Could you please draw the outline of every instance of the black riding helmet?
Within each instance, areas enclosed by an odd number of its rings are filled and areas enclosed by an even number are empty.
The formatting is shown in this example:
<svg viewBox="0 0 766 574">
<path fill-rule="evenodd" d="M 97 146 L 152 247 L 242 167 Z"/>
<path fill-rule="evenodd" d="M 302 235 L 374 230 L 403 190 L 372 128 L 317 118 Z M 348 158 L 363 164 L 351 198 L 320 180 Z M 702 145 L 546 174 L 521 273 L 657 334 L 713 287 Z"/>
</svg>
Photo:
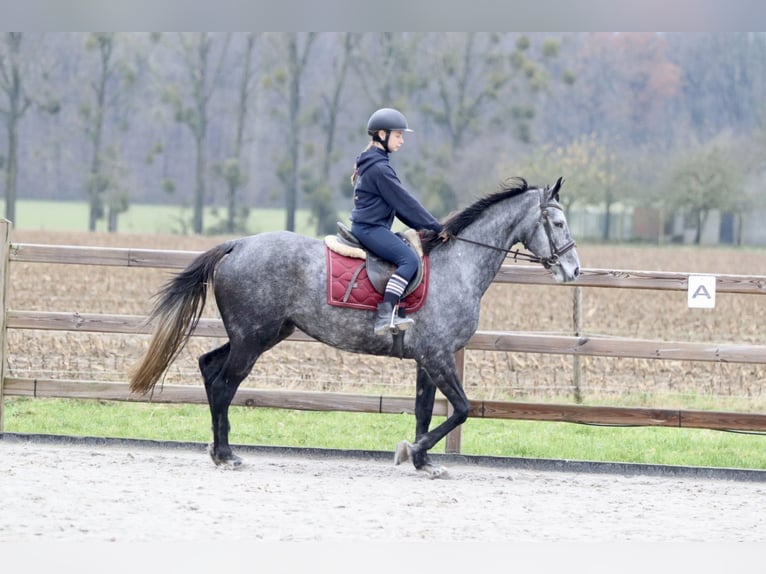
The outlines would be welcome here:
<svg viewBox="0 0 766 574">
<path fill-rule="evenodd" d="M 398 130 L 408 132 L 414 131 L 409 129 L 407 119 L 402 113 L 395 109 L 391 108 L 383 108 L 376 111 L 370 116 L 367 126 L 368 134 L 372 136 L 373 140 L 381 143 L 387 151 L 391 151 L 388 148 L 388 140 L 391 131 Z M 378 131 L 383 129 L 386 133 L 385 139 L 379 139 Z"/>
</svg>

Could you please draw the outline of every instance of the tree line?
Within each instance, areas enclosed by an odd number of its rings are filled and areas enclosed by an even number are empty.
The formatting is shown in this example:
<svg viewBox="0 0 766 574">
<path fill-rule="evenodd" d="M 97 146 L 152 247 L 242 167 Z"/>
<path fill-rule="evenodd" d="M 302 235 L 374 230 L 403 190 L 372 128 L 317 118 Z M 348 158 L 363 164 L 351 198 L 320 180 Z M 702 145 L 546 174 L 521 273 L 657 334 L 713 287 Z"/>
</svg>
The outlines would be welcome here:
<svg viewBox="0 0 766 574">
<path fill-rule="evenodd" d="M 286 208 L 285 229 L 294 229 L 296 209 L 310 208 L 318 235 L 333 231 L 339 213 L 350 210 L 350 175 L 355 157 L 367 143 L 366 120 L 379 107 L 397 107 L 406 114 L 414 131 L 393 160 L 406 186 L 440 217 L 491 191 L 507 177 L 519 176 L 540 184 L 552 183 L 559 175 L 568 180 L 562 197 L 568 208 L 595 204 L 605 211 L 603 236 L 609 237 L 610 209 L 617 203 L 656 207 L 666 214 L 681 210 L 699 230 L 712 209 L 742 214 L 765 198 L 760 183 L 764 143 L 762 96 L 766 82 L 766 35 L 755 33 L 573 33 L 569 34 L 477 33 L 35 33 L 5 32 L 0 41 L 0 121 L 5 132 L 0 144 L 6 219 L 14 220 L 17 198 L 87 199 L 90 209 L 82 228 L 118 230 L 120 217 L 135 202 L 187 204 L 190 215 L 175 231 L 194 233 L 246 233 L 249 210 L 277 206 Z M 203 219 L 208 206 L 216 207 L 211 221 Z"/>
</svg>

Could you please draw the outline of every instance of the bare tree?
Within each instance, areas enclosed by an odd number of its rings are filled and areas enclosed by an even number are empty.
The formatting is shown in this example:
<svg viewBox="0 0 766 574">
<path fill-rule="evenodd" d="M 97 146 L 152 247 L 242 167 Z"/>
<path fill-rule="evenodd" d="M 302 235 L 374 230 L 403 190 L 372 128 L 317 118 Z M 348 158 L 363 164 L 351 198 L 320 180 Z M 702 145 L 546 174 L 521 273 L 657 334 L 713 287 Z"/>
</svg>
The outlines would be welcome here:
<svg viewBox="0 0 766 574">
<path fill-rule="evenodd" d="M 340 52 L 334 62 L 329 77 L 328 90 L 320 96 L 321 107 L 316 114 L 323 132 L 324 144 L 318 151 L 320 166 L 316 177 L 308 178 L 304 185 L 304 190 L 308 198 L 315 221 L 317 235 L 334 233 L 338 217 L 334 202 L 335 188 L 331 179 L 331 171 L 334 164 L 339 119 L 343 108 L 343 96 L 350 70 L 355 58 L 355 54 L 361 35 L 354 33 L 342 33 L 338 38 Z M 347 178 L 343 177 L 342 181 L 346 182 Z"/>
<path fill-rule="evenodd" d="M 97 33 L 89 36 L 85 47 L 90 50 L 97 50 L 100 63 L 97 78 L 90 83 L 95 101 L 93 107 L 87 106 L 81 107 L 81 115 L 93 121 L 85 128 L 92 143 L 92 156 L 90 173 L 87 185 L 89 201 L 89 230 L 94 232 L 98 220 L 104 216 L 103 196 L 108 186 L 106 178 L 102 172 L 101 163 L 103 128 L 107 96 L 107 87 L 113 68 L 114 33 Z"/>
<path fill-rule="evenodd" d="M 393 107 L 408 111 L 412 94 L 428 85 L 429 77 L 419 74 L 414 63 L 421 52 L 422 33 L 400 33 L 386 32 L 384 33 L 367 33 L 362 36 L 358 50 L 359 56 L 352 63 L 362 90 L 369 102 L 367 106 L 368 116 L 376 109 L 382 107 Z"/>
<path fill-rule="evenodd" d="M 5 215 L 8 220 L 15 221 L 15 205 L 17 194 L 16 188 L 18 165 L 18 131 L 21 120 L 31 104 L 31 100 L 26 94 L 24 88 L 21 67 L 21 47 L 23 34 L 18 32 L 8 32 L 4 34 L 3 50 L 0 54 L 0 86 L 7 96 L 7 107 L 0 108 L 0 113 L 6 120 L 8 144 L 7 157 L 3 163 L 5 170 L 5 198 L 6 204 Z"/>
<path fill-rule="evenodd" d="M 226 201 L 227 207 L 225 219 L 219 229 L 229 234 L 246 231 L 246 223 L 249 213 L 249 208 L 240 204 L 239 192 L 247 184 L 247 171 L 243 155 L 248 118 L 253 104 L 256 81 L 259 76 L 258 72 L 254 65 L 255 47 L 260 34 L 251 32 L 246 35 L 242 55 L 241 73 L 238 88 L 238 97 L 235 132 L 231 156 L 215 167 L 216 173 L 224 180 L 227 187 Z"/>
<path fill-rule="evenodd" d="M 98 61 L 97 70 L 89 86 L 92 99 L 82 102 L 79 110 L 91 148 L 91 159 L 87 185 L 89 204 L 89 230 L 94 231 L 99 220 L 107 216 L 107 229 L 111 232 L 117 231 L 118 215 L 127 210 L 129 202 L 128 194 L 121 185 L 124 168 L 121 164 L 117 145 L 107 146 L 104 133 L 108 113 L 122 113 L 120 124 L 122 130 L 128 123 L 126 119 L 129 105 L 124 103 L 119 110 L 121 100 L 129 100 L 135 79 L 135 71 L 125 59 L 119 58 L 116 54 L 118 35 L 114 33 L 90 33 L 85 40 L 86 50 L 96 52 Z"/>
<path fill-rule="evenodd" d="M 170 84 L 164 92 L 164 101 L 170 105 L 174 112 L 175 120 L 187 126 L 193 135 L 195 146 L 195 186 L 193 204 L 192 232 L 200 234 L 203 232 L 203 215 L 206 190 L 207 164 L 206 144 L 209 125 L 208 111 L 210 102 L 221 77 L 230 39 L 230 33 L 224 36 L 218 55 L 218 61 L 213 63 L 215 43 L 214 37 L 205 31 L 196 33 L 179 33 L 177 37 L 180 57 L 188 81 Z"/>
<path fill-rule="evenodd" d="M 19 130 L 20 124 L 30 106 L 35 102 L 27 85 L 31 73 L 28 64 L 30 59 L 22 50 L 24 34 L 20 32 L 5 32 L 0 41 L 0 89 L 6 94 L 7 102 L 5 106 L 0 106 L 0 117 L 5 119 L 7 134 L 7 154 L 5 158 L 0 157 L 0 165 L 5 169 L 5 217 L 12 222 L 16 220 L 16 208 L 19 155 Z M 58 112 L 58 102 L 51 101 L 45 104 L 45 109 L 53 113 Z"/>
<path fill-rule="evenodd" d="M 475 180 L 478 168 L 479 173 L 490 172 L 490 164 L 480 165 L 479 161 L 486 161 L 486 154 L 469 149 L 474 143 L 483 139 L 483 134 L 502 134 L 507 147 L 509 136 L 521 145 L 527 146 L 533 142 L 533 126 L 537 111 L 535 95 L 545 90 L 551 78 L 540 61 L 557 56 L 555 40 L 548 40 L 537 47 L 528 36 L 497 33 L 441 33 L 428 36 L 429 57 L 419 63 L 438 70 L 428 88 L 424 90 L 420 109 L 432 124 L 438 138 L 438 145 L 429 147 L 421 165 L 411 172 L 433 209 L 445 213 L 455 209 L 460 199 L 466 176 Z"/>
<path fill-rule="evenodd" d="M 281 98 L 287 105 L 287 142 L 284 159 L 279 163 L 277 175 L 284 187 L 286 195 L 286 230 L 295 231 L 295 218 L 301 186 L 300 170 L 301 166 L 300 159 L 301 127 L 302 129 L 301 114 L 303 104 L 301 91 L 310 53 L 317 36 L 315 32 L 304 33 L 292 32 L 283 35 L 284 47 L 286 54 L 286 68 L 277 69 L 275 75 L 275 84 Z"/>
</svg>

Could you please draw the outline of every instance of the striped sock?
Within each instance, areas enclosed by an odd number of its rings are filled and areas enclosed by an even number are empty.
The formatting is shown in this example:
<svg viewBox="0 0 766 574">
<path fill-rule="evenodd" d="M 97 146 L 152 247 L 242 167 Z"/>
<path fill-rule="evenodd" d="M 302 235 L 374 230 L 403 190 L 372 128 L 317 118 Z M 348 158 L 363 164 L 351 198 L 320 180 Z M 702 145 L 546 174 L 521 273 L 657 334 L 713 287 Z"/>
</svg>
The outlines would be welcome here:
<svg viewBox="0 0 766 574">
<path fill-rule="evenodd" d="M 390 301 L 394 305 L 398 304 L 407 287 L 408 283 L 406 280 L 397 274 L 393 274 L 387 283 L 384 296 L 384 301 Z"/>
</svg>

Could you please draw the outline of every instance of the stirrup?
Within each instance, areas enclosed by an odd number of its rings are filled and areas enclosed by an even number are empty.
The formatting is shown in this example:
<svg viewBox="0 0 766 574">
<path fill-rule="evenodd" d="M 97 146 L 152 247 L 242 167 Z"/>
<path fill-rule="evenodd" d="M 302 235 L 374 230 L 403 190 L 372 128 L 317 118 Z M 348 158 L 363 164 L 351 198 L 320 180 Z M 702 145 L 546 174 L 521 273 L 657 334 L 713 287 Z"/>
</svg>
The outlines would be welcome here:
<svg viewBox="0 0 766 574">
<path fill-rule="evenodd" d="M 395 326 L 392 326 L 392 321 L 384 325 L 376 325 L 374 329 L 375 335 L 382 336 L 391 334 L 391 335 L 395 334 L 398 330 Z"/>
<path fill-rule="evenodd" d="M 407 330 L 410 326 L 414 325 L 414 320 L 408 317 L 401 317 L 399 314 L 399 307 L 397 304 L 393 309 L 389 325 L 389 329 L 394 333 L 398 331 L 403 331 Z"/>
<path fill-rule="evenodd" d="M 399 306 L 397 305 L 392 307 L 391 311 L 385 310 L 383 315 L 381 312 L 385 306 L 391 305 L 389 304 L 380 304 L 378 310 L 374 331 L 375 335 L 394 335 L 407 329 L 414 324 L 414 319 L 399 316 Z"/>
<path fill-rule="evenodd" d="M 390 304 L 382 303 L 378 305 L 377 314 L 375 320 L 374 331 L 375 335 L 383 336 L 394 333 L 393 320 L 393 311 L 388 311 L 387 307 L 390 307 Z"/>
</svg>

